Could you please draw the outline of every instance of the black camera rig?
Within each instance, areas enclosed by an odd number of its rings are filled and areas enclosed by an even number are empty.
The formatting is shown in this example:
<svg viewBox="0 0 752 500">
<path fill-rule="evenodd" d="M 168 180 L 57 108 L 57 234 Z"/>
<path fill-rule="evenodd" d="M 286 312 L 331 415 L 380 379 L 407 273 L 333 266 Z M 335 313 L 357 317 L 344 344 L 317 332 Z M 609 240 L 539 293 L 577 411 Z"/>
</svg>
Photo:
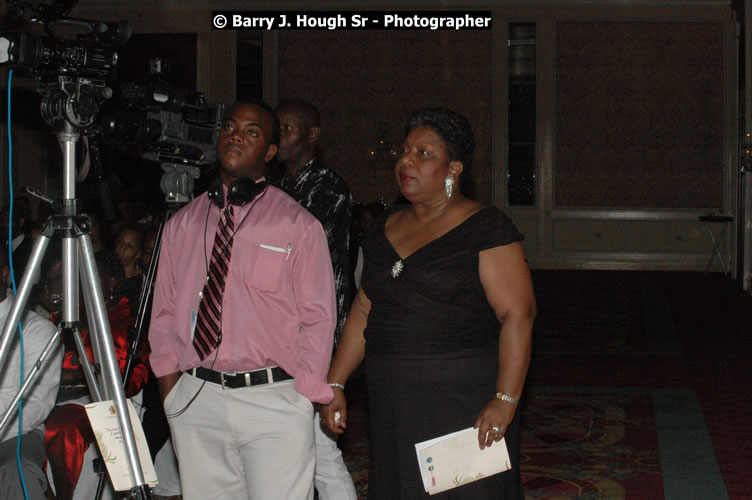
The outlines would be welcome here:
<svg viewBox="0 0 752 500">
<path fill-rule="evenodd" d="M 116 46 L 125 43 L 131 35 L 128 22 L 112 23 L 67 17 L 68 12 L 78 0 L 56 0 L 51 5 L 34 6 L 27 2 L 9 0 L 11 7 L 8 14 L 8 21 L 15 24 L 38 23 L 44 26 L 45 36 L 40 36 L 22 31 L 0 32 L 0 65 L 30 72 L 37 82 L 37 90 L 42 96 L 41 113 L 46 123 L 59 132 L 70 128 L 86 133 L 86 129 L 95 123 L 99 105 L 112 96 L 112 92 L 105 82 L 114 78 L 117 62 Z M 59 27 L 67 27 L 83 31 L 74 39 L 66 39 L 57 35 L 55 30 Z"/>
<path fill-rule="evenodd" d="M 192 199 L 195 179 L 215 164 L 216 158 L 215 146 L 219 133 L 224 111 L 224 104 L 207 104 L 203 93 L 173 88 L 162 83 L 138 84 L 128 82 L 121 84 L 119 94 L 102 114 L 98 122 L 103 140 L 109 145 L 116 148 L 136 149 L 142 159 L 160 163 L 164 173 L 159 185 L 165 195 L 168 205 L 181 206 Z"/>
<path fill-rule="evenodd" d="M 110 147 L 136 149 L 140 158 L 161 163 L 164 173 L 159 185 L 170 203 L 183 204 L 191 199 L 195 179 L 200 178 L 201 170 L 214 164 L 216 157 L 214 146 L 218 135 L 224 109 L 222 104 L 208 105 L 200 92 L 172 88 L 156 75 L 153 84 L 121 83 L 118 93 L 107 83 L 116 80 L 117 48 L 130 38 L 131 31 L 127 22 L 112 23 L 68 17 L 68 13 L 78 0 L 56 0 L 50 5 L 33 6 L 27 2 L 9 0 L 8 22 L 17 24 L 36 23 L 43 25 L 45 36 L 40 36 L 22 31 L 0 32 L 0 65 L 31 73 L 36 81 L 38 93 L 42 95 L 41 116 L 57 133 L 72 130 L 89 137 L 99 136 Z M 55 31 L 60 27 L 81 31 L 75 39 L 62 38 Z M 111 101 L 99 116 L 100 107 L 107 99 Z"/>
<path fill-rule="evenodd" d="M 170 87 L 162 84 L 138 84 L 127 82 L 120 85 L 119 103 L 115 109 L 105 111 L 99 121 L 101 132 L 106 142 L 117 145 L 136 146 L 144 159 L 162 162 L 178 162 L 202 167 L 214 164 L 216 157 L 214 148 L 218 135 L 224 109 L 224 104 L 207 104 L 203 93 Z"/>
</svg>

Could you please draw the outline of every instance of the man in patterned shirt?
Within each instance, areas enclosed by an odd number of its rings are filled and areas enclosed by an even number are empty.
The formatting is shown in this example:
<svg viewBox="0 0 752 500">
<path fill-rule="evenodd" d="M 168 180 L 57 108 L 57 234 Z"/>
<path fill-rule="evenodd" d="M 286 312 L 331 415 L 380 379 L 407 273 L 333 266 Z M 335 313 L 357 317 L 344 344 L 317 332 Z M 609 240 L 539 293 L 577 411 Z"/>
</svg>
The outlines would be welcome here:
<svg viewBox="0 0 752 500">
<path fill-rule="evenodd" d="M 346 311 L 349 306 L 349 258 L 348 245 L 352 203 L 348 186 L 338 175 L 324 166 L 316 157 L 316 150 L 321 131 L 319 113 L 316 107 L 303 99 L 292 99 L 281 102 L 276 110 L 281 126 L 280 142 L 276 158 L 284 168 L 278 177 L 270 179 L 272 183 L 287 193 L 316 217 L 324 227 L 333 267 L 337 305 L 337 323 L 335 333 L 335 345 L 337 345 L 346 317 Z M 335 439 L 323 432 L 316 412 L 315 417 L 316 464 L 315 484 L 320 500 L 357 499 L 352 479 L 345 466 Z"/>
</svg>

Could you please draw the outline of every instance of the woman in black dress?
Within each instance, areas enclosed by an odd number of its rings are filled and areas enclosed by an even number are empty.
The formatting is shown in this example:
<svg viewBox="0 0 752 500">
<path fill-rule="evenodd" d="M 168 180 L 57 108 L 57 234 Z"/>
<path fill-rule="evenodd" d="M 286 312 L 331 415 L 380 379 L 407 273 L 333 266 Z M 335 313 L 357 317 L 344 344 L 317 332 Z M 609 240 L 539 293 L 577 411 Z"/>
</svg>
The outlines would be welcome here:
<svg viewBox="0 0 752 500">
<path fill-rule="evenodd" d="M 446 109 L 428 108 L 417 111 L 409 120 L 405 141 L 394 171 L 402 194 L 412 203 L 374 221 L 363 242 L 365 261 L 362 283 L 349 314 L 342 338 L 327 378 L 335 393 L 334 400 L 321 411 L 325 425 L 335 433 L 343 433 L 348 420 L 343 385 L 364 358 L 369 403 L 371 463 L 368 491 L 371 500 L 386 500 L 426 498 L 413 444 L 472 426 L 478 429 L 478 445 L 482 449 L 505 437 L 513 469 L 434 496 L 443 499 L 523 498 L 519 472 L 519 417 L 516 412 L 530 361 L 532 327 L 536 309 L 530 274 L 520 242 L 522 236 L 499 208 L 483 206 L 462 196 L 459 188 L 461 176 L 470 170 L 474 148 L 472 130 L 464 117 Z"/>
</svg>

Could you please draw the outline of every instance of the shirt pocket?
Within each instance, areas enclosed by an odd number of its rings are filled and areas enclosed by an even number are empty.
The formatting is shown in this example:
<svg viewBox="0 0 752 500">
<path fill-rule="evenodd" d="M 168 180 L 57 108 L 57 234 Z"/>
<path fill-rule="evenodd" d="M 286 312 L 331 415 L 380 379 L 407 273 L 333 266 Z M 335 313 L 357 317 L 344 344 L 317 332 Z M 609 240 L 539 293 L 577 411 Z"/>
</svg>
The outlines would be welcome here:
<svg viewBox="0 0 752 500">
<path fill-rule="evenodd" d="M 290 245 L 284 247 L 270 244 L 260 243 L 252 243 L 251 255 L 252 259 L 252 264 L 246 273 L 246 281 L 249 286 L 257 290 L 267 292 L 275 292 L 280 289 L 286 266 L 290 252 Z"/>
</svg>

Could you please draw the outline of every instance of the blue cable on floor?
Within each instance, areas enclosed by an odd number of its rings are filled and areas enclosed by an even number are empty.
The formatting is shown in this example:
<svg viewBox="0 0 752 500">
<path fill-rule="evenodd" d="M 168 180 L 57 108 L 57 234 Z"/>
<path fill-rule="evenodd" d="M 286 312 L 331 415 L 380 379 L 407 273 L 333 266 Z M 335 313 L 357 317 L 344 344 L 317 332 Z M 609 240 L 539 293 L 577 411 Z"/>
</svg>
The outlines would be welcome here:
<svg viewBox="0 0 752 500">
<path fill-rule="evenodd" d="M 9 221 L 8 246 L 8 259 L 14 296 L 16 293 L 16 285 L 13 267 L 12 254 L 13 207 L 14 207 L 12 164 L 12 145 L 11 122 L 11 89 L 13 70 L 9 70 L 7 99 L 8 103 L 7 107 L 8 111 L 7 117 L 8 125 L 9 173 L 9 188 L 10 198 Z M 22 468 L 21 457 L 22 425 L 23 402 L 19 399 L 18 416 L 18 432 L 16 452 L 17 465 L 25 499 L 29 500 L 28 492 Z M 19 320 L 20 372 L 20 385 L 23 386 L 24 374 L 24 353 L 23 332 L 21 323 Z"/>
</svg>

